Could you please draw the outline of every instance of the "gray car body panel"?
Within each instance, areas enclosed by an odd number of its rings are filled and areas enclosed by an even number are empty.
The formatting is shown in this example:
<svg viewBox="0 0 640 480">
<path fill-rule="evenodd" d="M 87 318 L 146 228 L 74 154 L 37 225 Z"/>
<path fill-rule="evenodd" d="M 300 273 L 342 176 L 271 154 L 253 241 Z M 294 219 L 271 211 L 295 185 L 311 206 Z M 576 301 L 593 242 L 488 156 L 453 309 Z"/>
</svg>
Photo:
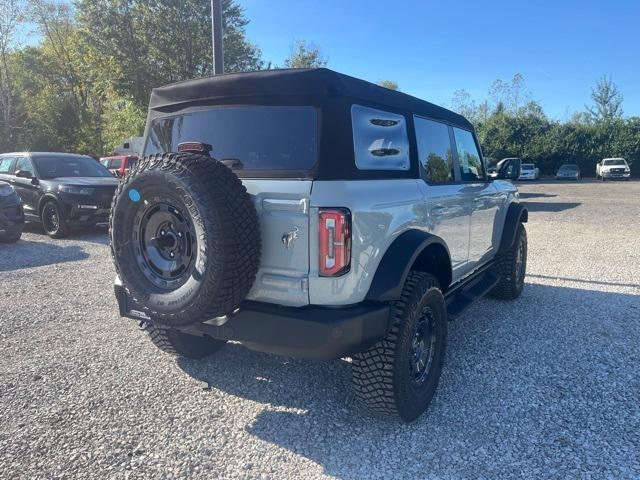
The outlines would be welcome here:
<svg viewBox="0 0 640 480">
<path fill-rule="evenodd" d="M 430 186 L 420 179 L 336 181 L 284 180 L 242 179 L 256 206 L 262 231 L 262 260 L 254 286 L 247 298 L 251 300 L 288 306 L 318 305 L 339 306 L 357 304 L 365 299 L 382 258 L 395 239 L 408 230 L 415 229 L 436 235 L 445 241 L 452 257 L 452 283 L 460 282 L 494 257 L 499 247 L 507 209 L 511 202 L 518 202 L 517 189 L 508 181 L 477 182 Z M 348 207 L 352 218 L 352 250 L 350 271 L 339 277 L 323 277 L 319 276 L 318 217 L 320 208 Z"/>
</svg>

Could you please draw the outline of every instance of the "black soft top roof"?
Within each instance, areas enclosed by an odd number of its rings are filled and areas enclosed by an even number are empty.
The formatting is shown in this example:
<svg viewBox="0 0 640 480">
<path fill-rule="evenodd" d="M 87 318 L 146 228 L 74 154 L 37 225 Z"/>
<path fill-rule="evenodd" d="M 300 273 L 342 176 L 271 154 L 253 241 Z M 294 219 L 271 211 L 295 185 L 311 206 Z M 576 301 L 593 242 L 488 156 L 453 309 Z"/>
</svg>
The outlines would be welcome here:
<svg viewBox="0 0 640 480">
<path fill-rule="evenodd" d="M 439 106 L 406 94 L 381 87 L 372 83 L 323 68 L 318 69 L 284 69 L 222 75 L 180 82 L 157 88 L 152 91 L 149 108 L 159 112 L 169 112 L 202 104 L 226 103 L 231 99 L 238 100 L 244 98 L 251 103 L 250 98 L 268 98 L 275 102 L 279 100 L 285 102 L 291 101 L 295 97 L 305 97 L 320 105 L 342 98 L 350 99 L 368 104 L 372 104 L 422 115 L 442 120 L 473 131 L 472 126 L 464 117 Z"/>
</svg>

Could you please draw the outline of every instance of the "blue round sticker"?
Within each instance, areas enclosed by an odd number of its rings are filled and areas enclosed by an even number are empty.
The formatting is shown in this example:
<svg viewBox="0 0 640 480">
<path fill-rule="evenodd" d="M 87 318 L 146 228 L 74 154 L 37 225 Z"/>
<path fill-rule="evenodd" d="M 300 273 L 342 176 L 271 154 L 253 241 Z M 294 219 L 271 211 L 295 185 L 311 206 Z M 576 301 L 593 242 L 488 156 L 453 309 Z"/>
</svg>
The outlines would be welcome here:
<svg viewBox="0 0 640 480">
<path fill-rule="evenodd" d="M 130 189 L 128 193 L 130 199 L 134 202 L 139 202 L 141 198 L 141 196 L 138 190 L 136 189 Z"/>
</svg>

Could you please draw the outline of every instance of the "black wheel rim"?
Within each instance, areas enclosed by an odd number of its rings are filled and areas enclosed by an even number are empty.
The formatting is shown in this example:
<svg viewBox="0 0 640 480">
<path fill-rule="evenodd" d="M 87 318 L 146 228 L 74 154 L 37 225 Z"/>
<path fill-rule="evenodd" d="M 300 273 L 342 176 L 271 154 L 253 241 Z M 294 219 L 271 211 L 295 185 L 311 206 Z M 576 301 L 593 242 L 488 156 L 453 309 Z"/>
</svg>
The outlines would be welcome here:
<svg viewBox="0 0 640 480">
<path fill-rule="evenodd" d="M 526 255 L 525 250 L 525 243 L 522 238 L 521 238 L 518 244 L 518 247 L 516 251 L 515 268 L 515 275 L 516 281 L 518 285 L 522 285 L 524 283 Z"/>
<path fill-rule="evenodd" d="M 184 215 L 181 209 L 168 200 L 164 200 L 149 206 L 136 219 L 139 244 L 139 253 L 136 257 L 138 264 L 146 278 L 158 287 L 169 290 L 174 289 L 183 284 L 191 276 L 196 255 L 196 239 L 195 230 L 188 216 Z"/>
<path fill-rule="evenodd" d="M 54 205 L 49 204 L 46 205 L 43 217 L 43 222 L 45 230 L 48 232 L 54 233 L 58 231 L 60 224 L 60 220 L 58 212 Z"/>
<path fill-rule="evenodd" d="M 409 367 L 411 380 L 414 385 L 418 387 L 422 386 L 429 375 L 435 354 L 436 342 L 436 326 L 435 318 L 431 309 L 427 307 L 422 313 L 416 324 L 412 341 L 412 346 L 411 359 Z"/>
</svg>

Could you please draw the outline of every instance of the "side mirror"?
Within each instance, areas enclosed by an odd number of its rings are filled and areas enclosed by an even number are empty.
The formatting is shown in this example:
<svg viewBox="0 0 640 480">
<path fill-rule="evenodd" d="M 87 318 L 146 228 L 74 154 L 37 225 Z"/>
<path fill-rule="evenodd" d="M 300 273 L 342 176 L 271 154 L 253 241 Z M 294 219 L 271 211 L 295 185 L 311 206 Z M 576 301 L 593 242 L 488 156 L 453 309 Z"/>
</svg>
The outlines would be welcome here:
<svg viewBox="0 0 640 480">
<path fill-rule="evenodd" d="M 505 159 L 498 163 L 497 168 L 497 179 L 504 179 L 515 180 L 519 178 L 521 170 L 521 160 L 518 158 L 514 158 L 510 159 Z"/>
<path fill-rule="evenodd" d="M 22 178 L 31 179 L 32 178 L 32 174 L 30 171 L 26 170 L 19 170 L 15 172 L 15 176 L 18 177 Z"/>
</svg>

